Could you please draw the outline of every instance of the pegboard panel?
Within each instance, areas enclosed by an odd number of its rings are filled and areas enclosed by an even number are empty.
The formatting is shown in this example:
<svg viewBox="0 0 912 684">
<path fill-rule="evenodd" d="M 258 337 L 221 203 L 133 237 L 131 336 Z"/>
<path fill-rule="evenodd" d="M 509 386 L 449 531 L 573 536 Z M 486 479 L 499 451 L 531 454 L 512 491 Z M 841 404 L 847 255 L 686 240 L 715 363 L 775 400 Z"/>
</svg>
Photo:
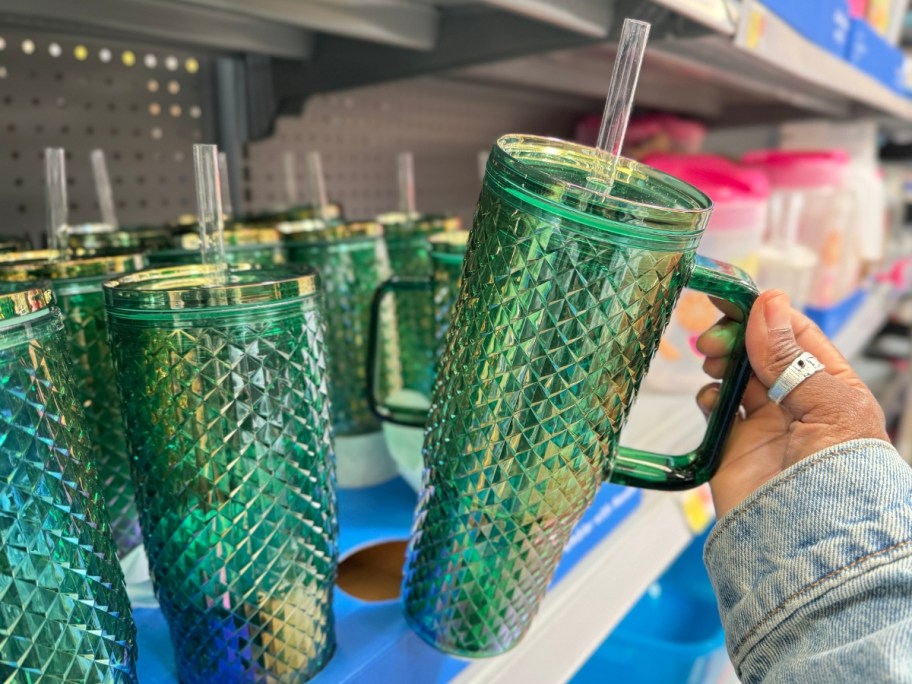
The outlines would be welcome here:
<svg viewBox="0 0 912 684">
<path fill-rule="evenodd" d="M 600 108 L 586 100 L 534 94 L 444 78 L 422 78 L 313 97 L 301 116 L 279 118 L 274 137 L 247 145 L 245 198 L 250 210 L 266 210 L 287 204 L 282 155 L 291 150 L 296 156 L 297 178 L 301 201 L 308 201 L 305 154 L 313 149 L 321 152 L 329 198 L 341 202 L 348 218 L 370 217 L 397 208 L 396 154 L 403 150 L 414 153 L 417 207 L 424 212 L 449 211 L 469 222 L 479 191 L 478 152 L 489 149 L 497 136 L 511 132 L 537 133 L 562 137 L 570 137 L 580 116 Z"/>
<path fill-rule="evenodd" d="M 123 226 L 162 223 L 196 209 L 192 171 L 192 143 L 212 139 L 214 117 L 211 84 L 212 57 L 181 50 L 13 30 L 0 32 L 0 234 L 28 235 L 36 246 L 42 243 L 45 231 L 44 149 L 49 146 L 66 148 L 70 222 L 79 223 L 100 220 L 89 156 L 91 149 L 105 149 L 119 220 Z"/>
</svg>

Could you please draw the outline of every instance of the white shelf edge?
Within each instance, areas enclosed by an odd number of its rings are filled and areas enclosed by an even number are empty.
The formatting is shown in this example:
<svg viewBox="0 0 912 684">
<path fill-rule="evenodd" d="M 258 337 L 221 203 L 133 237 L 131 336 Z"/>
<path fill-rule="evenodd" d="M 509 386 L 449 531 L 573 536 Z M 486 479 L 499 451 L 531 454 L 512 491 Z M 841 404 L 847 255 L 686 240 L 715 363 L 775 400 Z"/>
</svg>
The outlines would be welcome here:
<svg viewBox="0 0 912 684">
<path fill-rule="evenodd" d="M 484 683 L 489 684 L 522 682 L 565 682 L 581 667 L 649 586 L 677 557 L 693 537 L 686 525 L 675 493 L 645 492 L 640 507 L 587 556 L 547 596 L 529 632 L 518 646 L 508 653 L 493 659 L 474 662 L 452 680 L 452 684 Z"/>
<path fill-rule="evenodd" d="M 850 361 L 863 351 L 889 317 L 900 297 L 901 293 L 889 283 L 878 283 L 872 287 L 867 298 L 833 338 L 833 343 L 843 356 Z"/>
<path fill-rule="evenodd" d="M 736 28 L 736 23 L 731 15 L 730 9 L 726 0 L 652 0 L 657 4 L 661 5 L 706 27 L 725 35 L 734 35 Z"/>
<path fill-rule="evenodd" d="M 789 75 L 830 91 L 841 96 L 904 120 L 912 120 L 912 99 L 900 95 L 840 57 L 816 45 L 802 36 L 773 12 L 756 0 L 744 0 L 741 16 L 734 43 L 737 48 L 774 67 Z M 763 25 L 763 30 L 758 32 L 757 25 Z"/>
</svg>

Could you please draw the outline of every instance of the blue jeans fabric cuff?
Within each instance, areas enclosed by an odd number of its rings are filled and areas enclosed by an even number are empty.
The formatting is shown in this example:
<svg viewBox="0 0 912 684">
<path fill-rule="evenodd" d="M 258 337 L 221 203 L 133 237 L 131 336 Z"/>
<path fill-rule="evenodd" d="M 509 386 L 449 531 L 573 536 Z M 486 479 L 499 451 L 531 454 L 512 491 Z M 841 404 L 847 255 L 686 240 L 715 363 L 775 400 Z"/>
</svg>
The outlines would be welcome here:
<svg viewBox="0 0 912 684">
<path fill-rule="evenodd" d="M 736 669 L 749 651 L 799 608 L 848 580 L 903 555 L 912 555 L 912 471 L 890 444 L 879 440 L 865 439 L 846 442 L 821 451 L 780 473 L 717 522 L 704 548 L 704 559 L 717 595 L 731 657 Z"/>
</svg>

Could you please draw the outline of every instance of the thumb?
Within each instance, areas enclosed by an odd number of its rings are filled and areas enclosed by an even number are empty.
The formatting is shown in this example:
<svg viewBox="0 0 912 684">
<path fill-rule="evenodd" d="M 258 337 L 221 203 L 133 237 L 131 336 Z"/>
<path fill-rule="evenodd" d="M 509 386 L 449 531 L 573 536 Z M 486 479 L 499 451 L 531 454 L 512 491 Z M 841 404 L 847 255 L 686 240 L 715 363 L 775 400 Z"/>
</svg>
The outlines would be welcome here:
<svg viewBox="0 0 912 684">
<path fill-rule="evenodd" d="M 805 349 L 799 344 L 792 326 L 793 319 L 798 313 L 791 307 L 789 297 L 781 291 L 773 290 L 764 293 L 758 298 L 751 312 L 745 335 L 745 342 L 752 367 L 758 379 L 768 389 L 795 359 L 806 350 L 819 359 L 826 359 L 838 353 L 828 340 L 822 336 L 814 339 L 814 346 L 823 348 Z M 786 396 L 781 405 L 800 421 L 809 413 L 826 413 L 844 399 L 848 401 L 849 386 L 826 371 L 820 371 L 803 381 Z"/>
</svg>

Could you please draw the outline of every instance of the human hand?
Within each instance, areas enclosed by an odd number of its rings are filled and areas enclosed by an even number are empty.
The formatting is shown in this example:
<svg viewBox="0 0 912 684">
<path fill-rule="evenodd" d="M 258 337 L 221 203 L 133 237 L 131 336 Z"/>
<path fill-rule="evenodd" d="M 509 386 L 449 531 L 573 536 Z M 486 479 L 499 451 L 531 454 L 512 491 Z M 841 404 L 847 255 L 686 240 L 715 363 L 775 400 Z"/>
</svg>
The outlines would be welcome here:
<svg viewBox="0 0 912 684">
<path fill-rule="evenodd" d="M 747 416 L 736 421 L 728 440 L 721 465 L 710 483 L 717 515 L 721 517 L 769 480 L 790 466 L 823 449 L 851 439 L 871 438 L 887 440 L 884 415 L 876 400 L 848 363 L 813 322 L 791 306 L 787 295 L 776 289 L 759 295 L 749 315 L 745 336 L 748 355 L 754 373 L 741 400 Z M 706 356 L 704 370 L 713 378 L 722 379 L 734 344 L 737 312 L 717 303 L 727 315 L 697 339 L 697 349 Z M 803 350 L 812 354 L 827 368 L 802 382 L 778 405 L 767 398 L 768 388 Z M 702 388 L 697 396 L 697 404 L 708 415 L 718 399 L 718 382 Z"/>
</svg>

